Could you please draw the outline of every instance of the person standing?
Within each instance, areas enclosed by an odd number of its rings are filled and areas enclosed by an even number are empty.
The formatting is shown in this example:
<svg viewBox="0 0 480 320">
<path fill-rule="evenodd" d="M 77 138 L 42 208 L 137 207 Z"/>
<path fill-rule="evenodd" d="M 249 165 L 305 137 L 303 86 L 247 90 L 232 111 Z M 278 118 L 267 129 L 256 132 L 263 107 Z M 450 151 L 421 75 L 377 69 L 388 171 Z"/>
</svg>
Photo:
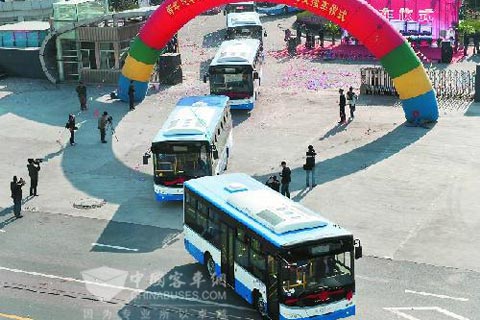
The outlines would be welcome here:
<svg viewBox="0 0 480 320">
<path fill-rule="evenodd" d="M 17 182 L 17 177 L 13 175 L 13 179 L 10 184 L 13 202 L 14 202 L 14 214 L 16 218 L 20 218 L 22 217 L 21 212 L 22 192 L 22 188 L 25 184 L 24 180 L 21 178 Z"/>
<path fill-rule="evenodd" d="M 129 102 L 130 110 L 134 110 L 135 109 L 134 104 L 135 89 L 133 80 L 130 80 L 130 84 L 128 90 Z"/>
<path fill-rule="evenodd" d="M 353 90 L 353 87 L 350 87 L 348 92 L 347 93 L 347 101 L 349 105 L 350 113 L 350 119 L 354 119 L 355 106 L 356 104 L 357 96 Z"/>
<path fill-rule="evenodd" d="M 312 188 L 316 186 L 315 179 L 315 159 L 316 153 L 312 145 L 309 145 L 306 154 L 306 163 L 304 167 L 306 174 L 306 185 L 307 189 L 310 185 Z M 310 175 L 311 177 L 311 185 L 310 182 Z"/>
<path fill-rule="evenodd" d="M 82 111 L 87 110 L 87 104 L 86 106 L 87 98 L 87 89 L 83 82 L 81 80 L 76 88 L 76 91 L 80 102 L 80 106 Z"/>
<path fill-rule="evenodd" d="M 340 93 L 339 99 L 340 117 L 340 121 L 337 123 L 341 124 L 345 123 L 346 117 L 345 110 L 346 102 L 346 98 L 343 89 L 339 89 L 339 95 Z"/>
<path fill-rule="evenodd" d="M 38 174 L 40 170 L 40 163 L 37 161 L 32 160 L 34 159 L 28 159 L 28 163 L 27 167 L 30 179 L 30 196 L 37 196 Z"/>
<path fill-rule="evenodd" d="M 75 145 L 75 131 L 77 128 L 75 125 L 75 115 L 71 114 L 69 116 L 68 122 L 66 123 L 66 127 L 70 132 L 70 145 L 73 146 Z"/>
<path fill-rule="evenodd" d="M 101 142 L 103 143 L 107 143 L 107 141 L 105 140 L 107 121 L 108 123 L 108 115 L 107 111 L 104 111 L 103 115 L 99 118 L 98 123 L 98 128 L 100 131 Z"/>
<path fill-rule="evenodd" d="M 282 171 L 280 174 L 281 178 L 281 194 L 287 197 L 288 198 L 290 198 L 289 184 L 291 181 L 291 172 L 290 168 L 286 166 L 286 162 L 282 161 L 281 163 Z"/>
</svg>

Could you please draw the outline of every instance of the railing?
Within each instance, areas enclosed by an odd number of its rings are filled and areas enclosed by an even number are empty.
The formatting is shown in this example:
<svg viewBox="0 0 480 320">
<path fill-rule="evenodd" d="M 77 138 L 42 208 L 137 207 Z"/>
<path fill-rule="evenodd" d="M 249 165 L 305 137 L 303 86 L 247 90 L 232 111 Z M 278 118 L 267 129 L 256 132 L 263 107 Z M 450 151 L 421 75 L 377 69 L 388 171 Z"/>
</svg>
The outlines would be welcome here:
<svg viewBox="0 0 480 320">
<path fill-rule="evenodd" d="M 81 72 L 80 79 L 87 83 L 96 83 L 115 84 L 117 83 L 121 72 L 120 70 L 104 70 L 86 69 L 82 69 Z"/>
<path fill-rule="evenodd" d="M 97 41 L 120 41 L 129 40 L 133 38 L 139 31 L 143 23 L 137 23 L 135 24 L 118 27 L 79 27 L 77 31 L 78 31 L 78 41 L 92 42 Z"/>
<path fill-rule="evenodd" d="M 438 98 L 450 98 L 472 100 L 475 92 L 475 71 L 463 70 L 440 70 L 432 68 L 426 70 Z M 384 68 L 380 67 L 370 67 L 366 68 L 361 68 L 361 90 L 363 94 L 376 95 L 398 95 L 394 86 L 393 81 Z"/>
</svg>

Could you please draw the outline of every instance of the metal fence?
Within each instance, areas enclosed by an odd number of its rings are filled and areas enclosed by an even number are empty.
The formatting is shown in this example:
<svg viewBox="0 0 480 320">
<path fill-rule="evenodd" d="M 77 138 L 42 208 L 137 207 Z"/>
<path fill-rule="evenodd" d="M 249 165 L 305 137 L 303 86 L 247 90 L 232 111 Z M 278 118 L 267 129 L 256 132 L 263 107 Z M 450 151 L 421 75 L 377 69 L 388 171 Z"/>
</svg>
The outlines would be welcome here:
<svg viewBox="0 0 480 320">
<path fill-rule="evenodd" d="M 429 77 L 436 92 L 437 97 L 442 98 L 450 98 L 472 100 L 475 92 L 475 71 L 453 70 L 440 70 L 431 68 L 426 70 Z M 380 67 L 369 67 L 365 68 L 361 68 L 361 90 L 363 94 L 376 95 L 398 95 L 394 86 L 393 81 L 384 68 Z"/>
</svg>

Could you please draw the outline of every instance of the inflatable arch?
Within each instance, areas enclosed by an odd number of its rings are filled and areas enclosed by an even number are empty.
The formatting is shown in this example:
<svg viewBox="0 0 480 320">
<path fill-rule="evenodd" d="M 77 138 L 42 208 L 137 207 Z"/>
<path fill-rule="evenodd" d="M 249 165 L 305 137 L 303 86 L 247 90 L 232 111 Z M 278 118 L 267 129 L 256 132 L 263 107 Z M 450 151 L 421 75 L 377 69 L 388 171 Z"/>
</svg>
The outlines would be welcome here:
<svg viewBox="0 0 480 320">
<path fill-rule="evenodd" d="M 438 106 L 434 90 L 422 64 L 408 43 L 389 23 L 385 18 L 366 2 L 362 0 L 268 0 L 268 2 L 281 3 L 304 9 L 323 17 L 337 24 L 363 43 L 366 47 L 381 63 L 391 77 L 402 102 L 407 121 L 420 122 L 436 121 L 438 117 Z M 135 92 L 135 100 L 139 101 L 143 100 L 147 92 L 148 84 L 153 68 L 162 49 L 178 30 L 189 21 L 206 10 L 228 3 L 242 1 L 230 0 L 165 0 L 148 20 L 132 43 L 119 80 L 118 94 L 121 100 L 128 100 L 128 88 L 131 80 L 134 80 Z"/>
</svg>

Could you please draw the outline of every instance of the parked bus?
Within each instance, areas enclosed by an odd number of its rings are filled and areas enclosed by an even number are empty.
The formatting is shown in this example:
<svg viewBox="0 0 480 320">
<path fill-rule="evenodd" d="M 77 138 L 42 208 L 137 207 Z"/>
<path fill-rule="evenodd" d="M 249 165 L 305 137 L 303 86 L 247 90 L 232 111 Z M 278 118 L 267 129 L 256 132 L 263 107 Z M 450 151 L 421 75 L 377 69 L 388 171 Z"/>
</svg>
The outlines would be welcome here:
<svg viewBox="0 0 480 320">
<path fill-rule="evenodd" d="M 227 168 L 229 156 L 233 141 L 232 134 L 232 122 L 228 97 L 221 95 L 217 96 L 193 96 L 181 98 L 153 140 L 151 147 L 151 152 L 153 156 L 154 188 L 156 200 L 160 201 L 183 200 L 183 183 L 190 179 L 210 175 L 216 175 L 224 172 Z M 148 158 L 144 163 L 148 163 Z"/>
<path fill-rule="evenodd" d="M 231 13 L 248 12 L 256 12 L 256 6 L 255 2 L 238 2 L 236 3 L 230 3 L 225 6 L 224 11 L 224 15 L 227 15 Z"/>
<path fill-rule="evenodd" d="M 219 95 L 225 95 L 230 97 L 230 103 L 231 109 L 237 109 L 252 110 L 257 96 L 261 78 L 263 58 L 260 41 L 256 39 L 237 39 L 223 42 L 217 52 L 208 69 L 208 73 L 204 75 L 204 82 L 206 83 L 208 78 L 210 85 L 210 94 Z"/>
<path fill-rule="evenodd" d="M 264 29 L 261 22 L 258 13 L 254 12 L 245 12 L 243 13 L 231 13 L 227 16 L 227 20 L 226 39 L 240 39 L 242 38 L 259 39 L 263 47 L 263 37 L 268 35 Z"/>
<path fill-rule="evenodd" d="M 184 243 L 187 251 L 200 263 L 204 265 L 211 277 L 223 277 L 227 284 L 244 299 L 257 309 L 262 316 L 272 319 L 337 319 L 355 315 L 355 295 L 354 260 L 362 257 L 362 248 L 358 239 L 354 239 L 352 233 L 298 203 L 291 200 L 245 174 L 235 173 L 196 179 L 186 182 L 184 186 Z"/>
<path fill-rule="evenodd" d="M 272 3 L 268 2 L 260 2 L 256 4 L 257 8 L 256 9 L 258 13 L 269 15 L 278 15 L 291 13 L 300 11 L 300 9 L 283 4 Z"/>
</svg>

